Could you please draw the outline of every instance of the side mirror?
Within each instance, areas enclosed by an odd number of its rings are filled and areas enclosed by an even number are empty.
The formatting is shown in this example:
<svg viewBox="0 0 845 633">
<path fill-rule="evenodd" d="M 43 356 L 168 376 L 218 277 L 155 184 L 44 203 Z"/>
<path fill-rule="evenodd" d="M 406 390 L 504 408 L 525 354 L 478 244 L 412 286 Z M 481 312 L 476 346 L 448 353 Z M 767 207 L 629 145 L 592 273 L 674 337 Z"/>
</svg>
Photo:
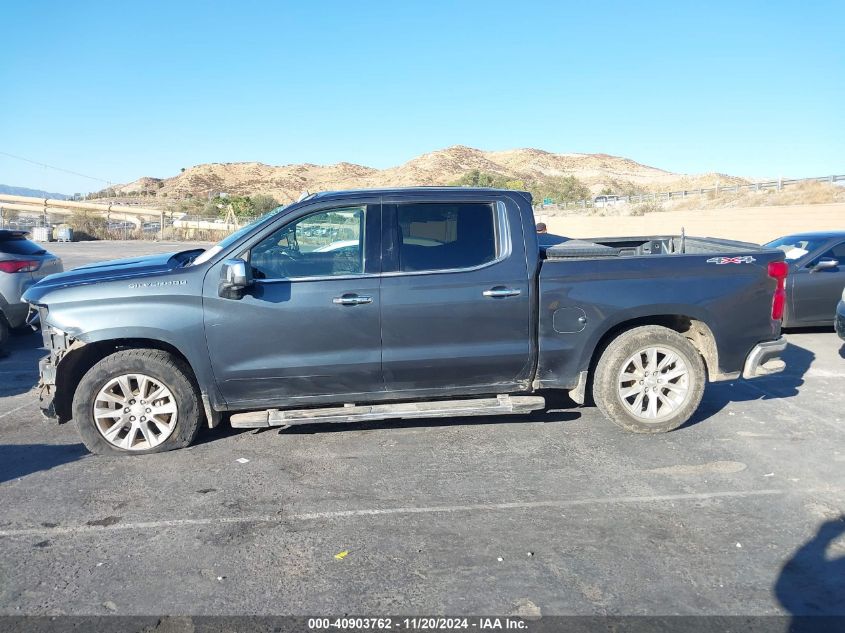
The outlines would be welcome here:
<svg viewBox="0 0 845 633">
<path fill-rule="evenodd" d="M 219 296 L 226 298 L 240 299 L 242 295 L 242 291 L 252 285 L 251 268 L 243 259 L 230 259 L 224 261 L 221 270 L 221 277 L 219 285 Z"/>
<path fill-rule="evenodd" d="M 833 258 L 822 258 L 811 267 L 811 272 L 818 272 L 820 271 L 837 269 L 839 265 L 838 260 Z"/>
</svg>

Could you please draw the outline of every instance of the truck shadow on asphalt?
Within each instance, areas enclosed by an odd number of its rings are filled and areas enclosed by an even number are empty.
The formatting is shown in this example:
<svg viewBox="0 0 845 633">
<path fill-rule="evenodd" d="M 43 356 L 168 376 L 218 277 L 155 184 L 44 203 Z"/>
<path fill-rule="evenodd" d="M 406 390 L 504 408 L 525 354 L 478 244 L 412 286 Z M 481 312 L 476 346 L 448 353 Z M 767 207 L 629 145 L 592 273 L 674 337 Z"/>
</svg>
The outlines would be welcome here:
<svg viewBox="0 0 845 633">
<path fill-rule="evenodd" d="M 557 423 L 571 422 L 580 418 L 582 413 L 573 409 L 578 406 L 563 392 L 543 393 L 546 398 L 547 410 L 520 415 L 459 416 L 445 418 L 389 419 L 347 423 L 319 423 L 296 425 L 278 429 L 278 434 L 311 434 L 352 431 L 389 430 L 416 428 L 434 428 L 450 426 L 478 426 L 502 424 Z"/>
<path fill-rule="evenodd" d="M 82 443 L 66 445 L 34 444 L 0 444 L 0 484 L 38 472 L 48 470 L 90 456 Z"/>
<path fill-rule="evenodd" d="M 42 339 L 36 332 L 30 331 L 16 332 L 10 337 L 5 354 L 0 355 L 0 398 L 17 395 L 29 392 L 38 382 L 39 377 L 38 364 L 40 359 L 47 354 L 42 347 Z"/>
<path fill-rule="evenodd" d="M 804 376 L 815 358 L 815 354 L 809 350 L 793 343 L 789 343 L 783 356 L 787 366 L 783 373 L 757 378 L 750 381 L 739 380 L 719 383 L 709 383 L 706 388 L 704 397 L 698 409 L 688 422 L 680 428 L 684 429 L 704 421 L 717 414 L 731 403 L 761 400 L 775 400 L 792 398 L 798 394 L 799 387 L 804 384 Z"/>
<path fill-rule="evenodd" d="M 814 537 L 801 546 L 783 566 L 773 588 L 777 600 L 793 617 L 788 631 L 795 633 L 842 630 L 845 623 L 845 556 L 831 556 L 829 550 L 833 542 L 845 535 L 845 514 L 820 525 Z M 837 620 L 828 620 L 820 616 L 836 616 Z"/>
</svg>

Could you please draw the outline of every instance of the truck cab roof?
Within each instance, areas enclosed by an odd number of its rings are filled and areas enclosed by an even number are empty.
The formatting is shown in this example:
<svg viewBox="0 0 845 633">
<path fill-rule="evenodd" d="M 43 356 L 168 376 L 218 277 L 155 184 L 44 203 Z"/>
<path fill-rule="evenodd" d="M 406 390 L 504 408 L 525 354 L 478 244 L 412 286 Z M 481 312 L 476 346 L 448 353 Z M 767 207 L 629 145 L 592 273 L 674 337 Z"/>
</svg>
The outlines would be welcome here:
<svg viewBox="0 0 845 633">
<path fill-rule="evenodd" d="M 526 191 L 477 187 L 449 186 L 419 186 L 415 187 L 404 187 L 324 191 L 315 193 L 303 200 L 342 198 L 365 196 L 385 196 L 409 194 L 424 194 L 428 196 L 448 198 L 458 194 L 468 196 L 482 194 L 510 195 L 517 194 L 531 201 L 531 194 Z"/>
</svg>

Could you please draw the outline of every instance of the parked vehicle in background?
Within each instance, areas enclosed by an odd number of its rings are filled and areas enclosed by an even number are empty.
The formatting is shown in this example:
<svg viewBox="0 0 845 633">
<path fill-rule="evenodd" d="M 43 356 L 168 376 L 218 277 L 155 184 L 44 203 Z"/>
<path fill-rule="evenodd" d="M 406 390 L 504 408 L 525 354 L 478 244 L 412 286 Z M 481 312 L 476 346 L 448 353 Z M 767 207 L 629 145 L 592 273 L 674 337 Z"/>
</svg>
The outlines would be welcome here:
<svg viewBox="0 0 845 633">
<path fill-rule="evenodd" d="M 832 315 L 845 286 L 845 231 L 813 232 L 785 236 L 768 243 L 764 246 L 782 250 L 791 268 L 787 282 L 787 303 L 783 323 L 784 327 L 830 326 Z"/>
<path fill-rule="evenodd" d="M 841 298 L 837 306 L 834 323 L 835 330 L 841 339 L 845 340 L 845 289 L 843 289 Z"/>
<path fill-rule="evenodd" d="M 50 274 L 61 272 L 63 268 L 61 260 L 47 251 L 39 245 L 27 239 L 28 232 L 16 230 L 0 230 L 0 350 L 4 347 L 9 331 L 25 325 L 29 307 L 22 297 L 23 293 L 34 283 Z"/>
<path fill-rule="evenodd" d="M 74 421 L 87 448 L 100 453 L 149 453 L 187 446 L 204 418 L 213 427 L 227 415 L 235 428 L 255 428 L 305 423 L 523 413 L 545 407 L 545 390 L 565 390 L 581 405 L 591 396 L 607 418 L 631 432 L 666 432 L 686 422 L 698 408 L 706 382 L 758 377 L 783 370 L 780 323 L 787 267 L 780 251 L 740 242 L 675 235 L 604 239 L 597 243 L 569 239 L 541 250 L 529 193 L 493 189 L 419 188 L 324 193 L 310 196 L 237 231 L 212 248 L 92 265 L 50 277 L 29 290 L 25 298 L 39 310 L 48 357 L 41 362 L 40 401 L 46 415 Z"/>
</svg>

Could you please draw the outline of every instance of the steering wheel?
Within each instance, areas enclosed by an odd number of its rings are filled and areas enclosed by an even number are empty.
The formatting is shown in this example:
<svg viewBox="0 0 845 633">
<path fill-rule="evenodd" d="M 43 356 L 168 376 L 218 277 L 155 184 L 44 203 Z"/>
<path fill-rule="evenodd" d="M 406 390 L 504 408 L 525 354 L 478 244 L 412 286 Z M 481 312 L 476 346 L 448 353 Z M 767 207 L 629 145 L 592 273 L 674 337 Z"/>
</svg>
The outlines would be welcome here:
<svg viewBox="0 0 845 633">
<path fill-rule="evenodd" d="M 252 257 L 253 269 L 261 276 L 258 278 L 267 278 L 271 279 L 288 277 L 289 273 L 287 264 L 297 262 L 299 258 L 287 248 L 277 245 L 270 245 L 262 249 L 254 249 Z"/>
</svg>

